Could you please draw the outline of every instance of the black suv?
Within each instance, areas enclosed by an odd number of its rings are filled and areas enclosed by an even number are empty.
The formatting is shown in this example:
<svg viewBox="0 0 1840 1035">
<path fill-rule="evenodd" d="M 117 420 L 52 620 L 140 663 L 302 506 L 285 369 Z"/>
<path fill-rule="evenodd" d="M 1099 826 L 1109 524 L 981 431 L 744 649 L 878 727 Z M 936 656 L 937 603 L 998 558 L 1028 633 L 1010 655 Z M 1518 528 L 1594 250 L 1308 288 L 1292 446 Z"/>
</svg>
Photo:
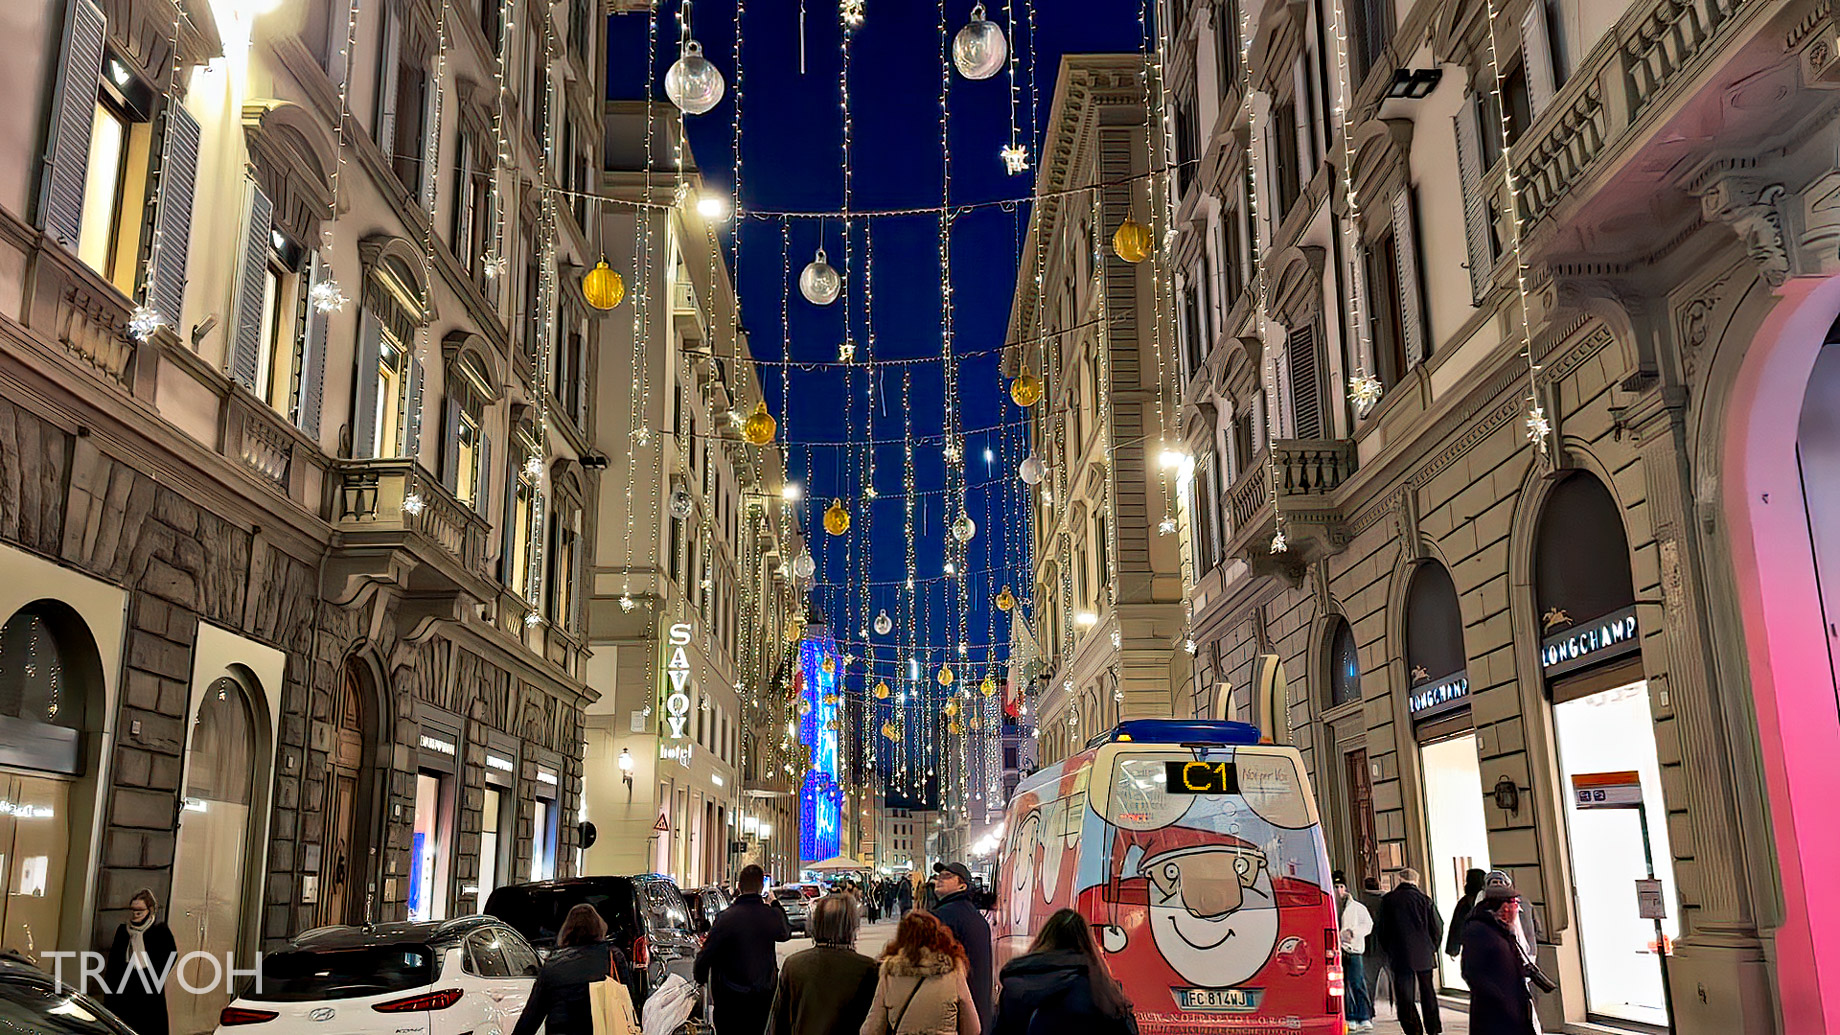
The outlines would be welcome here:
<svg viewBox="0 0 1840 1035">
<path fill-rule="evenodd" d="M 609 937 L 632 964 L 631 991 L 636 1005 L 642 1005 L 646 996 L 675 972 L 694 984 L 693 967 L 698 941 L 689 907 L 672 879 L 659 873 L 633 876 L 585 876 L 505 886 L 491 892 L 483 911 L 509 924 L 543 954 L 552 949 L 565 916 L 575 904 L 590 903 L 608 925 Z"/>
</svg>

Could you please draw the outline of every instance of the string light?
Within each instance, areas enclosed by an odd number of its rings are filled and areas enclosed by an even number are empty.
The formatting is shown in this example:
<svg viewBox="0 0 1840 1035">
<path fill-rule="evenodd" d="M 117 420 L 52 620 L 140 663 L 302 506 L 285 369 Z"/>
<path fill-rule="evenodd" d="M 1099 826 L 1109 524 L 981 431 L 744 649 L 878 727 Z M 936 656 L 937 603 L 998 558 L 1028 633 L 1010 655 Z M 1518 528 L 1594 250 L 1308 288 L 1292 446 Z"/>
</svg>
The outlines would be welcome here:
<svg viewBox="0 0 1840 1035">
<path fill-rule="evenodd" d="M 1347 396 L 1358 417 L 1365 417 L 1382 397 L 1384 386 L 1368 365 L 1373 353 L 1371 328 L 1364 314 L 1367 293 L 1364 240 L 1360 230 L 1360 202 L 1354 183 L 1353 119 L 1351 111 L 1354 89 L 1348 55 L 1345 0 L 1334 0 L 1332 7 L 1332 34 L 1336 45 L 1337 91 L 1335 114 L 1339 120 L 1342 149 L 1341 178 L 1346 210 L 1341 221 L 1348 267 L 1349 311 L 1356 342 L 1352 357 L 1355 367 L 1348 380 Z"/>
</svg>

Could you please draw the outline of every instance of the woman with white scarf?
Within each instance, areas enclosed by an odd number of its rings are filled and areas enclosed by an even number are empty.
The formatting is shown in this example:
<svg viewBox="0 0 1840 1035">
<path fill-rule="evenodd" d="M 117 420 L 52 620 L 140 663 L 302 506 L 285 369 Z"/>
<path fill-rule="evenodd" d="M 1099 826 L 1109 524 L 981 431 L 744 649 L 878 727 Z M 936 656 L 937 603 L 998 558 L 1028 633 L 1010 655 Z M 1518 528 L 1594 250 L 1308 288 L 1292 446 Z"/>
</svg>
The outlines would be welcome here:
<svg viewBox="0 0 1840 1035">
<path fill-rule="evenodd" d="M 104 972 L 106 1006 L 139 1035 L 168 1035 L 169 1023 L 164 991 L 177 955 L 175 940 L 166 924 L 156 919 L 157 901 L 150 890 L 141 889 L 129 901 L 129 920 L 117 928 Z"/>
</svg>

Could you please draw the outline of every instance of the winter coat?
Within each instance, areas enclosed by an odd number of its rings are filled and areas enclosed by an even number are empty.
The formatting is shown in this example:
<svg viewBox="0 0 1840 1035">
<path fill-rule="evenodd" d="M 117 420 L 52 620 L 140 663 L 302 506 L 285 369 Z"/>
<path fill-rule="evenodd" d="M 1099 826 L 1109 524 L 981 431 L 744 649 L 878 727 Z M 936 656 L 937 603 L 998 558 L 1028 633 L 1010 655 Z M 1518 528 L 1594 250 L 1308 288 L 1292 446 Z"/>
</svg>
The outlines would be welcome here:
<svg viewBox="0 0 1840 1035">
<path fill-rule="evenodd" d="M 1379 936 L 1393 970 L 1397 972 L 1422 972 L 1437 968 L 1437 953 L 1443 938 L 1443 922 L 1430 898 L 1416 884 L 1402 883 L 1384 896 L 1377 924 Z"/>
<path fill-rule="evenodd" d="M 918 966 L 910 963 L 904 954 L 882 961 L 870 1010 L 859 1035 L 980 1035 L 980 1024 L 966 979 L 966 970 L 950 956 L 923 949 Z"/>
<path fill-rule="evenodd" d="M 980 1028 L 989 1029 L 994 981 L 991 927 L 973 901 L 969 891 L 960 891 L 942 897 L 933 911 L 934 916 L 953 933 L 963 947 L 968 961 L 968 984 L 977 1010 Z"/>
<path fill-rule="evenodd" d="M 1464 895 L 1459 901 L 1452 913 L 1445 940 L 1444 952 L 1453 958 L 1459 956 L 1461 952 L 1466 922 L 1473 909 L 1478 893 L 1472 892 Z"/>
<path fill-rule="evenodd" d="M 993 1023 L 985 1035 L 1137 1035 L 1135 1016 L 1129 1011 L 1117 1018 L 1101 1012 L 1092 997 L 1093 977 L 1087 956 L 1073 951 L 1035 952 L 1012 959 L 1002 970 L 1000 992 Z"/>
<path fill-rule="evenodd" d="M 845 947 L 820 946 L 791 955 L 781 968 L 766 1035 L 856 1035 L 868 1015 L 877 984 L 879 967 L 872 959 Z"/>
<path fill-rule="evenodd" d="M 732 992 L 769 994 L 774 990 L 777 973 L 776 943 L 790 940 L 792 933 L 785 913 L 756 894 L 742 894 L 716 917 L 694 962 L 693 974 L 696 984 L 713 983 L 718 989 Z"/>
<path fill-rule="evenodd" d="M 1472 1035 L 1532 1035 L 1536 1032 L 1531 995 L 1527 985 L 1527 966 L 1512 933 L 1492 914 L 1475 910 L 1466 922 L 1462 940 L 1461 973 L 1469 988 L 1469 1030 Z"/>
<path fill-rule="evenodd" d="M 126 924 L 118 926 L 104 969 L 105 993 L 103 997 L 105 1005 L 139 1035 L 167 1035 L 169 1028 L 168 1010 L 161 979 L 175 980 L 171 971 L 176 965 L 176 942 L 165 922 L 153 922 L 141 936 L 152 971 L 151 976 L 139 970 L 130 973 L 130 934 Z"/>
<path fill-rule="evenodd" d="M 1368 939 L 1374 928 L 1374 921 L 1367 908 L 1357 899 L 1351 896 L 1341 906 L 1338 922 L 1340 948 L 1344 955 L 1363 955 Z"/>
<path fill-rule="evenodd" d="M 623 983 L 629 976 L 625 958 L 610 942 L 559 948 L 545 960 L 533 984 L 524 1008 L 511 1035 L 532 1035 L 541 1024 L 548 1035 L 592 1035 L 593 1029 L 588 986 L 615 973 Z"/>
</svg>

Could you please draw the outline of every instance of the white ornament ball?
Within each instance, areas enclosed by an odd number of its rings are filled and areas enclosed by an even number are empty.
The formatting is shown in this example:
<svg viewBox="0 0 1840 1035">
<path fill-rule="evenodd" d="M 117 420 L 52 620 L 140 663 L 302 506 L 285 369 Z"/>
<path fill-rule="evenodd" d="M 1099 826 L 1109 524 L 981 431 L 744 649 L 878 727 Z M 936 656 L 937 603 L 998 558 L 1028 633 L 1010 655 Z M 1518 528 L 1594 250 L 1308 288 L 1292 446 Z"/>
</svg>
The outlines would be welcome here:
<svg viewBox="0 0 1840 1035">
<path fill-rule="evenodd" d="M 875 619 L 874 626 L 876 633 L 880 635 L 887 635 L 893 630 L 893 623 L 890 617 L 885 610 L 882 610 Z"/>
<path fill-rule="evenodd" d="M 952 49 L 954 64 L 961 75 L 970 80 L 988 79 L 1002 70 L 1008 57 L 1008 45 L 1002 30 L 996 23 L 986 20 L 982 3 L 973 6 L 970 22 L 955 36 Z"/>
<path fill-rule="evenodd" d="M 969 542 L 976 534 L 976 524 L 967 514 L 961 513 L 952 526 L 952 534 L 960 543 Z"/>
<path fill-rule="evenodd" d="M 793 571 L 798 578 L 811 578 L 816 570 L 815 560 L 808 551 L 803 551 L 795 559 L 793 563 Z"/>
<path fill-rule="evenodd" d="M 1031 455 L 1020 464 L 1019 475 L 1022 481 L 1031 486 L 1039 485 L 1045 479 L 1046 465 L 1038 456 Z"/>
<path fill-rule="evenodd" d="M 799 280 L 799 288 L 804 298 L 813 304 L 822 306 L 831 304 L 839 297 L 841 289 L 841 278 L 836 269 L 829 265 L 824 250 L 819 247 L 814 258 L 802 271 Z"/>
<path fill-rule="evenodd" d="M 680 488 L 673 491 L 669 500 L 669 511 L 672 517 L 679 520 L 690 518 L 694 508 L 692 496 L 685 490 Z"/>
<path fill-rule="evenodd" d="M 708 112 L 718 105 L 725 93 L 725 81 L 720 71 L 704 57 L 700 43 L 691 40 L 685 43 L 679 58 L 669 69 L 665 78 L 665 90 L 672 103 L 687 114 L 698 115 Z"/>
</svg>

